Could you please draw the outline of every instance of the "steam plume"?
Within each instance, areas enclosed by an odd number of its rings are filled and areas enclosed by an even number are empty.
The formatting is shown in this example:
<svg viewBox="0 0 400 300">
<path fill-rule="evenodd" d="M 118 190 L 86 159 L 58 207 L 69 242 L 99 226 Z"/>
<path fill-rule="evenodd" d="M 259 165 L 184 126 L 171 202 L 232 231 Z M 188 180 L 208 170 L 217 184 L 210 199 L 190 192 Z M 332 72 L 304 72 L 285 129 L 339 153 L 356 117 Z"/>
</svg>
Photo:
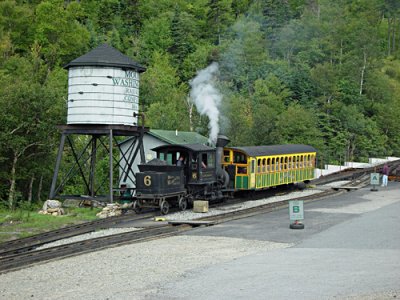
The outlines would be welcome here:
<svg viewBox="0 0 400 300">
<path fill-rule="evenodd" d="M 192 80 L 190 82 L 191 88 L 190 97 L 200 114 L 208 116 L 209 120 L 208 126 L 210 130 L 210 134 L 209 139 L 215 145 L 219 131 L 219 106 L 222 100 L 222 96 L 214 85 L 215 81 L 215 77 L 218 72 L 218 64 L 214 62 L 206 68 L 198 72 L 197 76 Z"/>
</svg>

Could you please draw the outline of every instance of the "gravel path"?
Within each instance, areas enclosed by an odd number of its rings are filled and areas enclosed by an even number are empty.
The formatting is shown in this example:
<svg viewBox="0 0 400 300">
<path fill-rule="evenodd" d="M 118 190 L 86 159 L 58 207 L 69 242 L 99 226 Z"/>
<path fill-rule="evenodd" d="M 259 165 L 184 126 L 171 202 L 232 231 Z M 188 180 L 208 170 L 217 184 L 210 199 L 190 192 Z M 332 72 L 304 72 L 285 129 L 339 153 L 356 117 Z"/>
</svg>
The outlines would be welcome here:
<svg viewBox="0 0 400 300">
<path fill-rule="evenodd" d="M 290 247 L 292 244 L 221 237 L 199 236 L 176 236 L 158 240 L 112 248 L 30 267 L 26 269 L 0 275 L 0 299 L 138 299 L 146 299 L 157 293 L 157 287 L 197 270 L 211 265 L 220 264 L 261 252 Z M 167 216 L 167 220 L 186 220 L 216 214 L 271 202 L 300 197 L 321 192 L 315 188 L 275 197 L 238 204 L 217 209 L 210 209 L 210 213 L 202 214 L 195 214 L 189 211 L 172 214 Z M 56 242 L 45 246 L 47 247 L 78 240 L 133 230 L 138 228 L 126 228 L 122 229 L 112 229 Z M 342 185 L 347 182 L 340 182 L 335 185 Z"/>
<path fill-rule="evenodd" d="M 200 268 L 229 261 L 245 256 L 268 250 L 289 247 L 290 244 L 256 241 L 233 238 L 181 236 L 176 236 L 160 240 L 124 246 L 82 255 L 31 267 L 26 269 L 0 275 L 0 299 L 7 299 L 138 299 L 144 299 L 148 295 L 156 291 L 158 285 L 163 284 Z"/>
</svg>

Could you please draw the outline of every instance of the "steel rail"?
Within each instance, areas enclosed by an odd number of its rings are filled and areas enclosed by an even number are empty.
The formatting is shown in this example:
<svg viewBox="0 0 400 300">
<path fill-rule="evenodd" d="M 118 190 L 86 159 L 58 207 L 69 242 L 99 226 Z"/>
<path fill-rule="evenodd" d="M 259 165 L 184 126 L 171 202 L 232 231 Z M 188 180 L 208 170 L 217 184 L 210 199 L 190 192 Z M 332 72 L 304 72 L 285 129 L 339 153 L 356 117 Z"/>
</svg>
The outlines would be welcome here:
<svg viewBox="0 0 400 300">
<path fill-rule="evenodd" d="M 44 244 L 71 237 L 95 231 L 101 229 L 109 228 L 117 224 L 123 223 L 123 222 L 139 220 L 154 216 L 154 214 L 150 214 L 138 215 L 129 213 L 119 216 L 111 217 L 69 226 L 39 234 L 28 237 L 1 243 L 0 246 L 0 257 L 28 251 L 32 250 Z"/>
<path fill-rule="evenodd" d="M 33 264 L 77 255 L 89 252 L 97 251 L 102 249 L 134 243 L 147 241 L 174 235 L 180 232 L 191 229 L 193 227 L 187 225 L 173 226 L 166 224 L 161 226 L 148 228 L 140 230 L 85 240 L 65 245 L 57 246 L 45 249 L 22 253 L 0 258 L 0 274 L 13 270 L 17 270 Z"/>
</svg>

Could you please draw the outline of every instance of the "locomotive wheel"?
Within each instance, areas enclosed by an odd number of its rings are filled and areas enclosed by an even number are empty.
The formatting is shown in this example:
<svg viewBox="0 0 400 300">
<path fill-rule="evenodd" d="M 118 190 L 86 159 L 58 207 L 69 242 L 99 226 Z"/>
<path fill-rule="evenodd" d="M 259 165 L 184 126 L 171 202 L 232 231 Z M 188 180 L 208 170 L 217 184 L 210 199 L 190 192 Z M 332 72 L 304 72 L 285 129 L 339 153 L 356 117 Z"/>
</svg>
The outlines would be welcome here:
<svg viewBox="0 0 400 300">
<path fill-rule="evenodd" d="M 179 208 L 181 211 L 185 211 L 186 210 L 188 206 L 188 202 L 186 198 L 182 196 L 180 197 L 179 198 Z"/>
<path fill-rule="evenodd" d="M 160 209 L 162 214 L 164 215 L 168 214 L 169 210 L 169 205 L 168 201 L 164 200 L 162 200 L 160 204 Z"/>
<path fill-rule="evenodd" d="M 133 203 L 133 208 L 136 213 L 140 213 L 142 210 L 142 208 L 141 208 L 139 203 L 138 200 L 135 200 Z"/>
</svg>

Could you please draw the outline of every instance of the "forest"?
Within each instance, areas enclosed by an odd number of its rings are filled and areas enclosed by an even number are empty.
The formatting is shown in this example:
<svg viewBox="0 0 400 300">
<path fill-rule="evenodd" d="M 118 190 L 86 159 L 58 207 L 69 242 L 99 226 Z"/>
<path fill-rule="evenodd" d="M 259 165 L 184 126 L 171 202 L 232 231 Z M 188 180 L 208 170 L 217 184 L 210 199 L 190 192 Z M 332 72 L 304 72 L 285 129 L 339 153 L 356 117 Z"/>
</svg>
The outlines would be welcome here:
<svg viewBox="0 0 400 300">
<path fill-rule="evenodd" d="M 217 62 L 218 70 L 215 76 L 215 85 L 220 94 L 218 123 L 219 131 L 231 139 L 231 145 L 263 145 L 293 143 L 309 144 L 318 149 L 318 168 L 327 163 L 342 163 L 346 161 L 367 161 L 369 157 L 400 156 L 400 118 L 400 0 L 120 0 L 1 0 L 0 5 L 0 148 L 0 205 L 11 208 L 22 203 L 40 202 L 47 199 L 60 137 L 55 125 L 66 124 L 68 71 L 63 67 L 69 62 L 106 42 L 148 69 L 140 76 L 140 108 L 146 115 L 146 126 L 156 129 L 194 131 L 209 136 L 209 120 L 191 100 L 191 82 L 198 72 Z"/>
</svg>

